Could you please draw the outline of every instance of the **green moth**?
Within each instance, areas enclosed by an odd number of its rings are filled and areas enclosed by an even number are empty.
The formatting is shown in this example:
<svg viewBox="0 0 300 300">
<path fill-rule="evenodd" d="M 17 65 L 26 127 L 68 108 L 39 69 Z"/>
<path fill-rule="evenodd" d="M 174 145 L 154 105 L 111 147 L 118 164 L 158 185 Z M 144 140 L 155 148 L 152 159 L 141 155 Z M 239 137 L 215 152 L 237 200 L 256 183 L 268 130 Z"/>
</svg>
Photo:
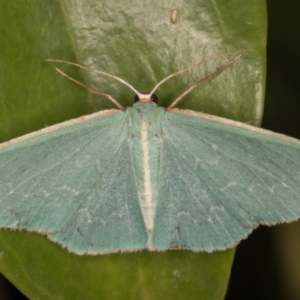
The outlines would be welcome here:
<svg viewBox="0 0 300 300">
<path fill-rule="evenodd" d="M 0 227 L 33 231 L 43 234 L 75 254 L 99 254 L 146 249 L 153 251 L 172 249 L 189 249 L 193 251 L 208 251 L 222 250 L 235 245 L 260 224 L 272 225 L 281 222 L 289 222 L 300 218 L 300 141 L 278 134 L 233 121 L 192 111 L 172 108 L 186 93 L 223 70 L 239 58 L 241 54 L 211 75 L 193 85 L 177 98 L 168 109 L 157 106 L 154 91 L 164 81 L 186 70 L 180 71 L 167 77 L 148 94 L 141 94 L 121 79 L 103 72 L 98 73 L 112 77 L 129 86 L 137 95 L 136 104 L 126 109 L 108 94 L 96 91 L 109 97 L 119 109 L 106 110 L 46 128 L 0 145 Z"/>
</svg>

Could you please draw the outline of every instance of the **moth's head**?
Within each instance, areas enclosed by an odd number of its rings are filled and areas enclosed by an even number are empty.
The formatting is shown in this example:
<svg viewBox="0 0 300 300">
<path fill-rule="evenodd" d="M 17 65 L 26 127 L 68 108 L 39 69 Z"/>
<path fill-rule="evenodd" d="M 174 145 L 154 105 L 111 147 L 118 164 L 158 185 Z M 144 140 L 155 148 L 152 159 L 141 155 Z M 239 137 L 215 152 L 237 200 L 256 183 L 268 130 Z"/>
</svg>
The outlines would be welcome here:
<svg viewBox="0 0 300 300">
<path fill-rule="evenodd" d="M 138 93 L 140 94 L 136 94 L 134 98 L 134 102 L 137 103 L 137 102 L 142 103 L 156 103 L 158 102 L 158 98 L 155 94 L 151 93 L 150 94 L 142 93 Z"/>
</svg>

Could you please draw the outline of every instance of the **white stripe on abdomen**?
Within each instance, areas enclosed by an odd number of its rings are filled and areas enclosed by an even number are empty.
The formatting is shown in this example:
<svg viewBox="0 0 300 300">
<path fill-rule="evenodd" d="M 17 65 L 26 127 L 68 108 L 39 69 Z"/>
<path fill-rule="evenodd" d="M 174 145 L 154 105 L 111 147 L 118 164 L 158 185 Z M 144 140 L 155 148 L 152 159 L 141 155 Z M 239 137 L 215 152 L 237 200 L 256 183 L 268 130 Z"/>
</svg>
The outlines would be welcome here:
<svg viewBox="0 0 300 300">
<path fill-rule="evenodd" d="M 148 131 L 148 127 L 146 122 L 142 120 L 141 133 L 141 139 L 143 155 L 143 174 L 144 178 L 143 179 L 143 201 L 142 210 L 146 227 L 148 234 L 152 235 L 151 234 L 153 226 L 154 212 L 155 209 L 154 204 L 152 191 L 151 180 L 151 175 L 149 161 L 149 150 Z"/>
</svg>

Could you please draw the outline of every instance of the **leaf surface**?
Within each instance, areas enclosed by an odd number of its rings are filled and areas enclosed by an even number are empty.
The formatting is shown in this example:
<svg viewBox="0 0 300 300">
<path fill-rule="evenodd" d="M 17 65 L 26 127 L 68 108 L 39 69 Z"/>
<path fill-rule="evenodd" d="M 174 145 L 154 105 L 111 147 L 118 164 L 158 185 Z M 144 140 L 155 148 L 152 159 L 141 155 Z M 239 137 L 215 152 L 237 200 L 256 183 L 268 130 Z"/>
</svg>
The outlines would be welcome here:
<svg viewBox="0 0 300 300">
<path fill-rule="evenodd" d="M 0 140 L 4 141 L 53 124 L 112 106 L 107 100 L 100 96 L 92 94 L 59 76 L 54 70 L 57 66 L 43 61 L 48 58 L 61 59 L 91 66 L 121 77 L 141 91 L 148 91 L 161 79 L 175 71 L 213 56 L 244 49 L 248 51 L 240 60 L 219 76 L 187 96 L 181 104 L 182 107 L 258 124 L 259 125 L 263 108 L 265 72 L 266 9 L 264 1 L 252 0 L 242 4 L 239 0 L 221 1 L 122 1 L 102 2 L 93 0 L 79 1 L 31 1 L 25 5 L 20 2 L 0 0 L 0 9 L 2 13 L 0 23 L 0 33 L 6 45 L 0 49 Z M 68 253 L 42 236 L 32 233 L 0 230 L 0 271 L 31 299 L 93 299 L 106 298 L 108 294 L 113 299 L 160 299 L 167 295 L 173 299 L 181 299 L 188 295 L 189 299 L 222 299 L 225 293 L 233 255 L 233 250 L 211 254 L 180 251 L 170 251 L 163 253 L 150 253 L 144 252 L 91 257 L 81 257 Z M 162 107 L 170 102 L 189 85 L 211 72 L 224 61 L 219 59 L 211 62 L 165 84 L 157 92 Z M 68 66 L 58 66 L 70 75 L 87 84 L 110 93 L 124 105 L 131 105 L 133 93 L 115 82 Z"/>
</svg>

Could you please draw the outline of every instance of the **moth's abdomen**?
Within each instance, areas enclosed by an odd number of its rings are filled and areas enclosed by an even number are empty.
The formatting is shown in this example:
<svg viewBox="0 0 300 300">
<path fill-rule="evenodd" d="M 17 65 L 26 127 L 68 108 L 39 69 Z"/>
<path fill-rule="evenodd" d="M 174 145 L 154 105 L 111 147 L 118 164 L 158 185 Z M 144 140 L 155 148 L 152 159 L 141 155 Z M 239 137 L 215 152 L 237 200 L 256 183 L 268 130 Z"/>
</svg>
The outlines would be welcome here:
<svg viewBox="0 0 300 300">
<path fill-rule="evenodd" d="M 161 117 L 163 110 L 151 104 L 138 104 L 132 108 L 129 114 L 130 116 L 130 130 L 132 138 L 130 145 L 132 153 L 132 157 L 140 205 L 144 219 L 148 237 L 148 248 L 152 249 L 151 241 L 152 237 L 152 231 L 154 224 L 154 219 L 156 210 L 158 177 L 158 170 L 160 158 L 161 142 L 161 134 L 160 129 Z"/>
</svg>

